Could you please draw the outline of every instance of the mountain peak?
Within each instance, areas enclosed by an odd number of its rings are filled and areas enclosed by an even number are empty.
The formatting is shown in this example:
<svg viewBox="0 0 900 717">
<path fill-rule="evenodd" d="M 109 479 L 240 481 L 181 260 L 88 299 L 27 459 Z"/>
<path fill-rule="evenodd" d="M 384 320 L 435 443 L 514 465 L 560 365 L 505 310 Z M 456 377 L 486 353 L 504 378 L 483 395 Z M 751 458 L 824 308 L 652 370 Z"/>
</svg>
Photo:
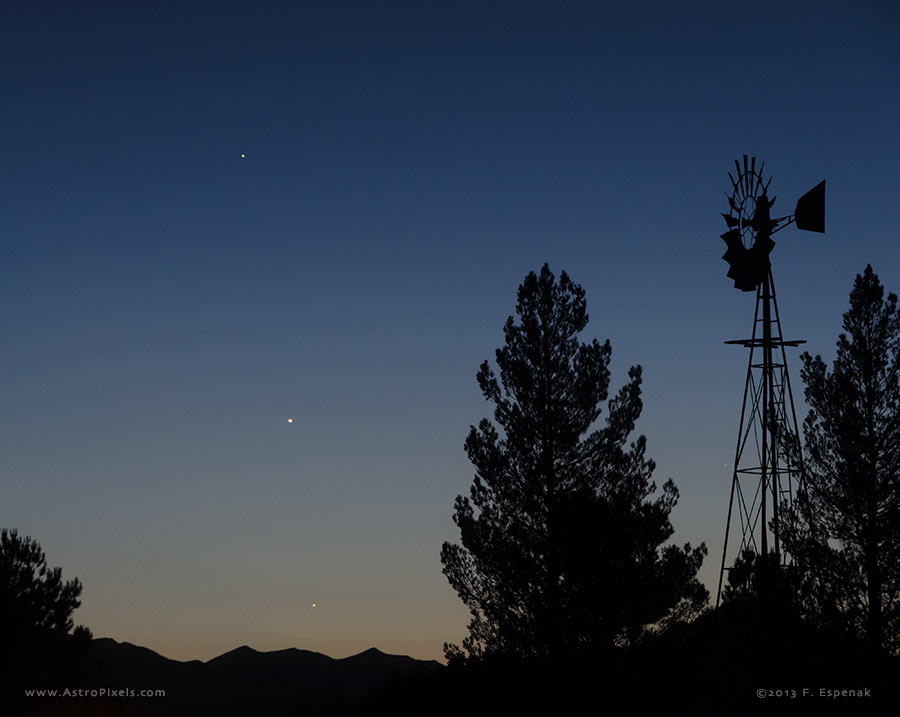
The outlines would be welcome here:
<svg viewBox="0 0 900 717">
<path fill-rule="evenodd" d="M 258 652 L 258 651 L 245 644 L 238 647 L 230 651 L 222 654 L 230 654 L 234 653 L 247 654 L 253 654 Z"/>
<path fill-rule="evenodd" d="M 370 647 L 364 651 L 342 659 L 341 661 L 348 663 L 374 665 L 388 665 L 408 662 L 411 664 L 417 662 L 412 658 L 407 656 L 395 655 L 384 652 L 374 647 Z"/>
<path fill-rule="evenodd" d="M 246 645 L 243 645 L 221 654 L 209 660 L 207 664 L 222 661 L 229 661 L 233 659 L 242 659 L 249 656 L 260 654 L 258 651 Z"/>
</svg>

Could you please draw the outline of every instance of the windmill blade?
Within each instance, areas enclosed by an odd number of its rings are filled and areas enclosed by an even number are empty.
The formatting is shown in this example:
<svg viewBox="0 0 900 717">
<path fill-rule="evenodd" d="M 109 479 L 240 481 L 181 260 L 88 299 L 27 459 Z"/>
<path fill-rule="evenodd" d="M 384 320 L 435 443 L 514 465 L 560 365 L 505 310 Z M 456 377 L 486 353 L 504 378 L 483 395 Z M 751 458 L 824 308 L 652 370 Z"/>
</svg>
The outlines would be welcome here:
<svg viewBox="0 0 900 717">
<path fill-rule="evenodd" d="M 740 220 L 728 214 L 722 213 L 721 214 L 725 220 L 728 227 L 732 228 L 736 227 L 740 225 Z"/>
<path fill-rule="evenodd" d="M 734 247 L 729 247 L 721 258 L 727 262 L 732 266 L 738 265 L 740 262 L 745 260 L 746 249 L 742 246 L 739 249 Z"/>
</svg>

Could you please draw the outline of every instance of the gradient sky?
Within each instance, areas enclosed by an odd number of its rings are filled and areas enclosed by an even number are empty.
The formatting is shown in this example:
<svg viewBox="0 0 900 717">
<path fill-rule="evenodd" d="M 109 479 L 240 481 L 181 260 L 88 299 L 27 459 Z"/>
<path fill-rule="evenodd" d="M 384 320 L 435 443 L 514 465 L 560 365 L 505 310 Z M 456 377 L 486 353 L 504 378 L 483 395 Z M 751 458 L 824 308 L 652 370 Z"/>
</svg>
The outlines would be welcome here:
<svg viewBox="0 0 900 717">
<path fill-rule="evenodd" d="M 828 182 L 826 236 L 785 229 L 772 256 L 784 331 L 830 361 L 855 274 L 870 261 L 888 290 L 900 291 L 899 13 L 893 2 L 806 3 L 585 3 L 483 2 L 5 3 L 0 14 L 0 123 L 4 147 L 0 184 L 0 397 L 0 524 L 38 538 L 52 564 L 85 583 L 77 620 L 100 635 L 141 644 L 177 659 L 207 659 L 243 643 L 264 650 L 294 646 L 343 657 L 370 647 L 432 659 L 465 634 L 466 611 L 440 572 L 439 546 L 459 537 L 451 519 L 454 496 L 468 491 L 474 473 L 461 447 L 470 424 L 491 413 L 474 380 L 479 362 L 494 355 L 523 277 L 546 261 L 585 287 L 591 321 L 584 337 L 612 340 L 614 390 L 634 362 L 644 365 L 645 412 L 639 424 L 661 481 L 672 476 L 682 493 L 673 517 L 676 541 L 707 542 L 710 553 L 701 576 L 712 589 L 717 579 L 747 351 L 722 343 L 750 333 L 754 296 L 736 291 L 725 275 L 722 210 L 734 157 L 755 153 L 772 173 L 776 215 L 792 213 L 794 200 L 824 177 Z M 803 396 L 795 350 L 791 367 L 795 396 Z"/>
</svg>

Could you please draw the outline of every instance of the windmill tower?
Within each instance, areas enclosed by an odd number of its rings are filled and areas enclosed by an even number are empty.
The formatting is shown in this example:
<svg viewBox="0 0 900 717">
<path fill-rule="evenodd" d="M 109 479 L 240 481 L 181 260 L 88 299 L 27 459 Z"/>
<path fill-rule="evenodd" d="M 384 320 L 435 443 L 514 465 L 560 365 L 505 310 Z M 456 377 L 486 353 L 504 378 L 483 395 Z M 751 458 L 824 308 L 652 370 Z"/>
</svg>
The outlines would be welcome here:
<svg viewBox="0 0 900 717">
<path fill-rule="evenodd" d="M 797 420 L 787 367 L 786 348 L 798 346 L 806 341 L 785 339 L 782 332 L 769 254 L 775 245 L 771 235 L 791 224 L 809 231 L 824 232 L 825 181 L 820 183 L 799 199 L 793 215 L 773 219 L 770 214 L 776 198 L 767 196 L 771 178 L 767 182 L 763 175 L 764 165 L 756 169 L 756 158 L 743 155 L 743 166 L 735 159 L 736 177 L 730 174 L 732 192 L 728 196 L 729 214 L 722 213 L 728 228 L 721 237 L 728 246 L 723 258 L 731 265 L 727 275 L 741 291 L 756 292 L 756 305 L 751 338 L 724 342 L 749 348 L 749 359 L 735 457 L 732 468 L 732 483 L 716 602 L 717 607 L 721 598 L 727 561 L 749 550 L 758 555 L 769 556 L 779 565 L 787 565 L 791 559 L 781 547 L 782 522 L 802 479 L 799 450 L 788 450 L 799 445 Z M 734 533 L 740 532 L 729 554 L 729 539 L 734 520 Z"/>
</svg>

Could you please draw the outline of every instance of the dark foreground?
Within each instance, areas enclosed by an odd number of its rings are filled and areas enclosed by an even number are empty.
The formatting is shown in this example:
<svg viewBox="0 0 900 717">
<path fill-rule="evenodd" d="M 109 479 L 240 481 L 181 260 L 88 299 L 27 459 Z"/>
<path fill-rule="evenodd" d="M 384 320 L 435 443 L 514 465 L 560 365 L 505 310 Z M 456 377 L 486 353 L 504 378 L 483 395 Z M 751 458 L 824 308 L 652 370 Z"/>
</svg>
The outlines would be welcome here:
<svg viewBox="0 0 900 717">
<path fill-rule="evenodd" d="M 799 623 L 779 624 L 745 616 L 738 605 L 704 615 L 692 624 L 676 626 L 660 637 L 630 648 L 578 654 L 549 661 L 527 661 L 499 657 L 449 667 L 371 650 L 340 661 L 301 649 L 262 653 L 243 647 L 204 663 L 171 661 L 143 648 L 107 640 L 93 641 L 89 670 L 76 677 L 55 680 L 58 689 L 69 689 L 69 696 L 17 697 L 8 689 L 6 714 L 147 717 L 159 715 L 251 715 L 268 716 L 433 715 L 585 714 L 586 707 L 593 714 L 708 715 L 803 714 L 894 714 L 900 702 L 900 658 L 871 657 L 862 644 L 848 636 L 822 633 Z M 140 689 L 165 690 L 165 696 L 141 696 Z"/>
</svg>

